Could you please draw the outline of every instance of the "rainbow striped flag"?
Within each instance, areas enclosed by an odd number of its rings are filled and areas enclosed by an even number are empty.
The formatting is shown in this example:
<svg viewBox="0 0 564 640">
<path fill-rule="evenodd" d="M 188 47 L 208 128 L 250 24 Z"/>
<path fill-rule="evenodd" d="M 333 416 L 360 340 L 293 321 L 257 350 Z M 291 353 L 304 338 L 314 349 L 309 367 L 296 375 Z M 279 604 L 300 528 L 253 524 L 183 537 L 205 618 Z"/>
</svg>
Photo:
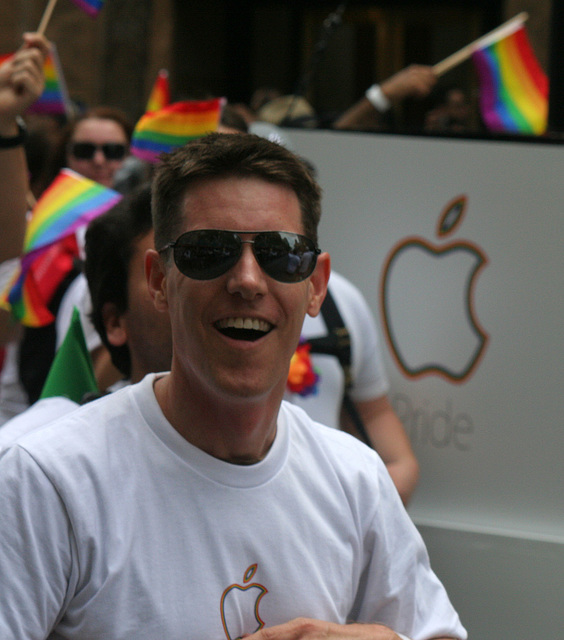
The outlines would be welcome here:
<svg viewBox="0 0 564 640">
<path fill-rule="evenodd" d="M 548 117 L 548 80 L 538 62 L 530 45 L 524 25 L 518 23 L 511 26 L 508 31 L 500 32 L 494 42 L 485 40 L 481 47 L 471 55 L 479 77 L 480 87 L 480 107 L 483 119 L 489 130 L 497 131 L 542 135 L 546 130 Z"/>
<path fill-rule="evenodd" d="M 2 296 L 0 303 L 3 307 L 11 310 L 13 316 L 26 326 L 43 326 L 52 322 L 53 318 L 47 307 L 58 284 L 70 269 L 74 258 L 78 253 L 74 232 L 116 204 L 123 196 L 117 192 L 84 177 L 69 169 L 63 169 L 37 202 L 28 220 L 19 270 Z"/>
<path fill-rule="evenodd" d="M 51 50 L 44 63 L 43 69 L 45 80 L 45 87 L 41 96 L 34 104 L 29 107 L 28 112 L 40 114 L 59 115 L 70 115 L 70 102 L 59 59 L 55 46 L 51 44 Z"/>
<path fill-rule="evenodd" d="M 52 323 L 55 319 L 48 307 L 59 286 L 72 270 L 79 255 L 78 244 L 74 235 L 70 235 L 60 241 L 29 254 L 22 256 L 20 263 L 9 285 L 4 291 L 0 300 L 0 306 L 11 312 L 13 317 L 27 327 L 41 327 Z"/>
<path fill-rule="evenodd" d="M 92 17 L 96 17 L 102 8 L 105 0 L 73 0 L 75 4 Z"/>
<path fill-rule="evenodd" d="M 70 102 L 60 63 L 56 49 L 53 43 L 51 49 L 44 63 L 43 70 L 45 81 L 45 87 L 43 92 L 36 102 L 27 109 L 28 113 L 59 115 L 70 115 Z M 0 64 L 11 58 L 14 54 L 8 54 L 0 55 Z"/>
<path fill-rule="evenodd" d="M 170 98 L 169 75 L 167 69 L 161 69 L 158 73 L 155 83 L 150 94 L 146 108 L 146 112 L 154 112 L 162 109 L 170 104 Z"/>
<path fill-rule="evenodd" d="M 221 111 L 225 103 L 225 98 L 216 98 L 211 100 L 201 101 L 188 101 L 173 103 L 156 112 L 147 112 L 138 122 L 134 131 L 131 144 L 131 152 L 142 160 L 152 163 L 158 162 L 160 154 L 168 152 L 210 132 L 217 130 L 220 121 Z"/>
<path fill-rule="evenodd" d="M 24 253 L 26 254 L 53 243 L 72 233 L 119 202 L 123 198 L 121 194 L 66 168 L 61 170 L 59 174 L 37 202 L 27 225 L 24 241 Z"/>
</svg>

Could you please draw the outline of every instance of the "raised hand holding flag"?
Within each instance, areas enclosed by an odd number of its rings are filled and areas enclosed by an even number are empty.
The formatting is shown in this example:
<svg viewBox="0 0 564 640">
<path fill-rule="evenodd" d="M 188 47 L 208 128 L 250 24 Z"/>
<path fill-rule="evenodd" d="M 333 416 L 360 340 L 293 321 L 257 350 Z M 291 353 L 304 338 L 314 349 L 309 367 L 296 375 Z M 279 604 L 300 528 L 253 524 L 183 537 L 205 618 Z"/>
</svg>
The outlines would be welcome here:
<svg viewBox="0 0 564 640">
<path fill-rule="evenodd" d="M 478 73 L 480 84 L 480 106 L 483 119 L 489 130 L 533 134 L 542 134 L 546 130 L 548 115 L 548 80 L 537 61 L 528 40 L 524 25 L 529 16 L 526 12 L 522 12 L 497 28 L 474 41 L 435 65 L 432 69 L 438 77 L 472 56 Z"/>
</svg>

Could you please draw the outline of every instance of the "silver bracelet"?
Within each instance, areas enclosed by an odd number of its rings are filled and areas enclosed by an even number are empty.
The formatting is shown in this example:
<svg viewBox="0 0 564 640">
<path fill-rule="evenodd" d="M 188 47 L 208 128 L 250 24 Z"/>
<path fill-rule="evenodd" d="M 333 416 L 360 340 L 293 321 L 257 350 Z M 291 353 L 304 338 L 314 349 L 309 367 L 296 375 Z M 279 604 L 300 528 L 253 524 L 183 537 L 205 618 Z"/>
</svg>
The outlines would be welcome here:
<svg viewBox="0 0 564 640">
<path fill-rule="evenodd" d="M 374 84 L 365 92 L 365 96 L 375 109 L 383 113 L 387 111 L 391 108 L 391 104 L 387 97 L 384 94 L 379 84 Z"/>
</svg>

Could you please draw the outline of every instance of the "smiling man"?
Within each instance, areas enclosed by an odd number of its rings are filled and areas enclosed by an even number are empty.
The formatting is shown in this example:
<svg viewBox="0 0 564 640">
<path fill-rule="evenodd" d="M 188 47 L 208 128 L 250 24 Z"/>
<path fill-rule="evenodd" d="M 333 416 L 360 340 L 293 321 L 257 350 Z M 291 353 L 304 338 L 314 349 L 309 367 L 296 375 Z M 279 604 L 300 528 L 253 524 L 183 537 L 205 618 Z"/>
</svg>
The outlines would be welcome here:
<svg viewBox="0 0 564 640">
<path fill-rule="evenodd" d="M 157 170 L 152 194 L 156 249 L 146 252 L 148 286 L 157 310 L 170 317 L 174 353 L 170 373 L 149 375 L 138 383 L 76 410 L 73 414 L 20 439 L 0 460 L 0 565 L 3 569 L 3 596 L 0 600 L 0 637 L 15 638 L 209 639 L 369 638 L 375 640 L 467 638 L 439 580 L 430 569 L 425 549 L 378 455 L 351 436 L 312 422 L 301 409 L 282 401 L 291 357 L 296 347 L 305 315 L 318 313 L 326 291 L 331 261 L 316 247 L 321 194 L 299 159 L 282 147 L 256 136 L 213 134 L 164 157 Z"/>
</svg>

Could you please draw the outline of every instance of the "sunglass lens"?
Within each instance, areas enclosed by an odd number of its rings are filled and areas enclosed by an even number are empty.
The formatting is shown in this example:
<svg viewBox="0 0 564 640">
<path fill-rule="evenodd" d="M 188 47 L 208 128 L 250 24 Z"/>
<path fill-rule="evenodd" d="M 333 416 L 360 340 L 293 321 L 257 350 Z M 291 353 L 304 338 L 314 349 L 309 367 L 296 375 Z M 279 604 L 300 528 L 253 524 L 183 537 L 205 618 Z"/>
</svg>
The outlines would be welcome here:
<svg viewBox="0 0 564 640">
<path fill-rule="evenodd" d="M 94 144 L 86 142 L 78 142 L 73 144 L 72 149 L 72 153 L 75 158 L 83 160 L 87 160 L 91 159 L 94 155 L 96 148 Z"/>
<path fill-rule="evenodd" d="M 75 158 L 82 160 L 91 160 L 94 156 L 98 148 L 101 148 L 102 151 L 106 160 L 121 160 L 125 157 L 126 149 L 126 145 L 119 143 L 106 143 L 98 147 L 94 143 L 86 142 L 77 142 L 72 145 L 72 153 Z"/>
<path fill-rule="evenodd" d="M 237 261 L 241 252 L 241 243 L 239 237 L 233 233 L 221 230 L 203 230 L 188 232 L 180 237 L 174 247 L 174 260 L 179 270 L 185 275 L 193 279 L 206 280 L 217 278 L 229 270 Z"/>
<path fill-rule="evenodd" d="M 125 145 L 118 143 L 108 143 L 103 145 L 102 146 L 103 152 L 107 160 L 120 160 L 124 158 L 126 150 Z"/>
<path fill-rule="evenodd" d="M 266 273 L 275 280 L 290 283 L 299 282 L 311 275 L 316 264 L 317 254 L 312 242 L 308 238 L 296 234 L 279 232 L 264 232 L 257 235 L 254 242 L 254 250 L 257 260 Z"/>
</svg>

